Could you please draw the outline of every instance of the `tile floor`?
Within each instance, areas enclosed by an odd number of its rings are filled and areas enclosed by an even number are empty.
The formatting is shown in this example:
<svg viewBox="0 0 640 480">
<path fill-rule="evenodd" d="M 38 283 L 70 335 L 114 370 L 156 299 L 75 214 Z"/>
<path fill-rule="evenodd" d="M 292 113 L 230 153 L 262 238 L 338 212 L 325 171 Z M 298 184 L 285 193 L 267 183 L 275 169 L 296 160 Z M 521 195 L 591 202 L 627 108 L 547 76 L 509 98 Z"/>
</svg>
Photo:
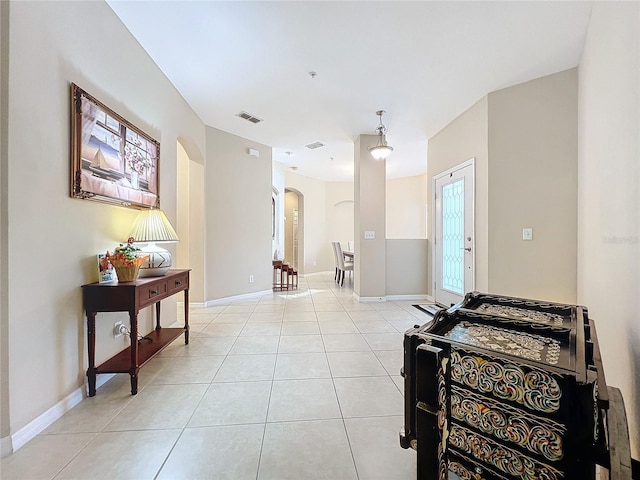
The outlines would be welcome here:
<svg viewBox="0 0 640 480">
<path fill-rule="evenodd" d="M 87 398 L 17 452 L 2 460 L 1 475 L 2 480 L 77 479 L 141 480 L 148 479 L 282 480 L 286 479 L 369 480 L 407 480 L 416 478 L 415 452 L 399 447 L 398 432 L 403 423 L 402 351 L 403 331 L 425 320 L 410 302 L 356 303 L 351 288 L 336 286 L 331 273 L 301 277 L 299 289 L 191 311 L 191 343 L 185 347 L 182 336 L 141 369 L 138 395 L 130 396 L 128 375 L 118 375 L 101 387 L 94 398 Z"/>
</svg>

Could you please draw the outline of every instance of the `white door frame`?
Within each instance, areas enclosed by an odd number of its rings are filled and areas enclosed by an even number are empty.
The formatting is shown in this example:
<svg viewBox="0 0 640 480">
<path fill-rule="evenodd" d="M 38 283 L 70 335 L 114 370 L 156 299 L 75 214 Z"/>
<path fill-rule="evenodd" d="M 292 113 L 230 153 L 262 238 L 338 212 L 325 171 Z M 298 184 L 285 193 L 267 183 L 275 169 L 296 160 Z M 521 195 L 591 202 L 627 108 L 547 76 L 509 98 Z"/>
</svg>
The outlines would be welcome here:
<svg viewBox="0 0 640 480">
<path fill-rule="evenodd" d="M 437 217 L 438 213 L 436 200 L 437 188 L 436 184 L 438 180 L 470 166 L 472 168 L 470 173 L 472 186 L 471 207 L 471 212 L 465 212 L 465 215 L 471 215 L 471 225 L 470 258 L 465 261 L 465 268 L 470 268 L 470 285 L 467 285 L 467 277 L 465 274 L 465 281 L 464 292 L 473 291 L 475 287 L 475 157 L 436 175 L 432 179 L 432 192 L 431 196 L 432 202 L 432 214 L 433 238 L 434 244 L 432 250 L 432 263 L 433 295 L 434 301 L 438 302 L 437 292 L 438 284 L 437 253 L 436 242 L 438 237 L 437 224 Z M 467 254 L 464 259 L 468 259 Z"/>
</svg>

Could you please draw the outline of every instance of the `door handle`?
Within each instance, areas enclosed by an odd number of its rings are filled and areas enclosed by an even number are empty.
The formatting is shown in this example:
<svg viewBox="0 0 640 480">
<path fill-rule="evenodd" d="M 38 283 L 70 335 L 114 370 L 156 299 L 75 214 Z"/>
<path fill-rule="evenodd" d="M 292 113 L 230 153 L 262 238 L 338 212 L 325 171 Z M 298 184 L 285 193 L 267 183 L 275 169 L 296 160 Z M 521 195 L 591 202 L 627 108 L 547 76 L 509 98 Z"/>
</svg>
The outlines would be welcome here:
<svg viewBox="0 0 640 480">
<path fill-rule="evenodd" d="M 471 252 L 471 247 L 468 247 L 464 248 L 462 247 L 460 248 L 468 252 Z"/>
</svg>

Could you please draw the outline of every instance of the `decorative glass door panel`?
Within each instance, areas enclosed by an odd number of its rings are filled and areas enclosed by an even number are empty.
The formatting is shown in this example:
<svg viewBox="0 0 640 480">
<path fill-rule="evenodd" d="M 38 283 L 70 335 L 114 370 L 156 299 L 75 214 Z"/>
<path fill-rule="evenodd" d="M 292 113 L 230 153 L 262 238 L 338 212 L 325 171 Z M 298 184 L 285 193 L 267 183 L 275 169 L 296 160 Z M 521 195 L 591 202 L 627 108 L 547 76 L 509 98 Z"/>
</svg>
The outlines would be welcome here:
<svg viewBox="0 0 640 480">
<path fill-rule="evenodd" d="M 461 295 L 464 294 L 464 178 L 443 187 L 442 194 L 442 288 Z"/>
</svg>

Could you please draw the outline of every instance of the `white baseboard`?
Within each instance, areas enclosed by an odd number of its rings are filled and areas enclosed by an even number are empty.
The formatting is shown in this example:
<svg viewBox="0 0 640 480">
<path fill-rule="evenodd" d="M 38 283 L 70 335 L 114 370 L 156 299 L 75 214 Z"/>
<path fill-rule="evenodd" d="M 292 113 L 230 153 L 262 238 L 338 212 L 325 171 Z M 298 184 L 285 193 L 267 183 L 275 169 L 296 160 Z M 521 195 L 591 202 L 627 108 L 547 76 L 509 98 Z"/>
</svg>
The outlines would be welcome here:
<svg viewBox="0 0 640 480">
<path fill-rule="evenodd" d="M 251 299 L 273 293 L 272 289 L 267 290 L 245 294 L 233 296 L 212 300 L 206 301 L 203 307 L 208 307 L 227 303 L 233 301 Z"/>
<path fill-rule="evenodd" d="M 384 297 L 364 297 L 358 296 L 354 291 L 353 296 L 359 303 L 379 303 L 386 302 L 388 298 Z"/>
<path fill-rule="evenodd" d="M 358 296 L 354 291 L 353 296 L 359 303 L 381 303 L 391 301 L 422 301 L 426 302 L 433 303 L 433 297 L 429 295 L 389 295 L 382 297 L 364 297 Z"/>
<path fill-rule="evenodd" d="M 433 303 L 433 297 L 429 295 L 424 294 L 422 295 L 387 295 L 386 297 L 387 301 L 422 301 L 426 302 Z"/>
<path fill-rule="evenodd" d="M 230 302 L 251 299 L 273 293 L 273 289 L 261 291 L 221 298 L 207 301 L 203 302 L 189 302 L 189 307 L 195 309 L 200 308 L 204 308 Z M 177 303 L 178 311 L 182 311 L 184 308 L 184 301 L 178 301 Z"/>
<path fill-rule="evenodd" d="M 86 383 L 78 388 L 62 400 L 49 409 L 12 435 L 8 443 L 11 450 L 9 453 L 15 452 L 43 431 L 79 403 L 87 396 L 88 388 L 88 384 Z M 116 374 L 102 374 L 96 377 L 96 388 L 98 388 L 112 378 Z M 3 448 L 2 452 L 4 457 L 5 439 L 2 439 L 3 443 Z"/>
<path fill-rule="evenodd" d="M 204 302 L 189 302 L 189 307 L 192 308 L 205 308 L 205 306 L 206 306 Z M 184 303 L 183 301 L 179 301 L 178 303 L 177 301 L 177 307 L 179 312 L 182 312 L 184 308 Z"/>
</svg>

